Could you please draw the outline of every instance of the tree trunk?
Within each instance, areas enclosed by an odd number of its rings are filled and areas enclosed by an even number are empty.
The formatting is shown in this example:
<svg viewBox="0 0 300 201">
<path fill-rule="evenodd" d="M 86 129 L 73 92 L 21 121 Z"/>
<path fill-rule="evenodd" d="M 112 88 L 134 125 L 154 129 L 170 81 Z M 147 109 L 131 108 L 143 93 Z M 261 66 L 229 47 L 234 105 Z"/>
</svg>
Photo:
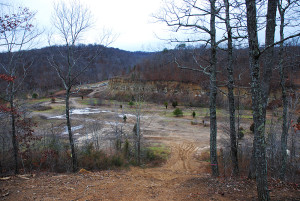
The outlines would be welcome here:
<svg viewBox="0 0 300 201">
<path fill-rule="evenodd" d="M 281 146 L 281 164 L 280 175 L 280 179 L 283 180 L 285 179 L 286 168 L 287 162 L 287 151 L 286 153 L 287 148 L 288 128 L 288 119 L 287 121 L 288 115 L 287 116 L 288 110 L 288 103 L 285 84 L 286 78 L 286 71 L 285 67 L 283 63 L 283 58 L 284 46 L 283 42 L 280 43 L 279 58 L 280 79 L 280 83 L 282 91 L 283 112 L 282 117 L 282 125 Z M 281 21 L 280 26 L 280 40 L 284 39 L 284 26 L 285 21 L 284 16 L 285 14 L 283 9 L 278 5 L 280 16 Z"/>
<path fill-rule="evenodd" d="M 259 58 L 260 54 L 259 50 L 257 34 L 256 6 L 256 0 L 246 0 L 247 14 L 247 22 L 249 49 L 249 56 L 251 72 L 251 80 L 252 106 L 253 110 L 254 130 L 254 140 L 253 144 L 256 163 L 256 178 L 258 197 L 259 200 L 270 200 L 268 187 L 267 174 L 267 166 L 265 152 L 265 140 L 264 131 L 265 131 L 263 107 L 262 92 L 260 81 L 260 77 Z"/>
<path fill-rule="evenodd" d="M 16 124 L 15 126 L 16 119 L 15 115 L 14 100 L 14 95 L 11 95 L 10 100 L 11 116 L 11 124 L 12 140 L 13 147 L 14 153 L 15 169 L 15 174 L 19 174 L 18 157 L 19 147 L 17 138 L 16 133 Z"/>
<path fill-rule="evenodd" d="M 216 51 L 217 47 L 216 40 L 215 16 L 216 14 L 215 4 L 215 0 L 211 0 L 211 14 L 210 25 L 211 47 L 211 55 L 210 84 L 210 158 L 212 170 L 212 175 L 215 176 L 219 176 L 218 164 L 217 157 L 217 128 L 216 109 L 216 97 L 217 93 L 216 74 L 216 62 L 217 64 Z"/>
<path fill-rule="evenodd" d="M 263 105 L 264 119 L 266 115 L 266 108 L 268 103 L 268 99 L 270 91 L 270 82 L 272 75 L 272 69 L 274 66 L 274 46 L 270 48 L 269 48 L 265 51 L 264 62 L 263 74 L 262 83 L 262 103 Z M 265 45 L 266 47 L 272 45 L 274 42 L 275 33 L 276 21 L 277 1 L 278 0 L 268 0 L 268 8 L 267 12 L 265 40 Z"/>
<path fill-rule="evenodd" d="M 138 111 L 137 116 L 137 124 L 136 128 L 137 138 L 137 164 L 140 165 L 141 163 L 141 140 L 140 125 L 140 105 L 137 107 L 139 107 L 137 113 Z"/>
<path fill-rule="evenodd" d="M 232 33 L 230 23 L 229 2 L 228 0 L 224 0 L 224 2 L 226 9 L 226 26 L 228 38 L 228 62 L 227 66 L 228 76 L 228 86 L 227 84 L 228 90 L 228 100 L 229 104 L 230 122 L 230 137 L 231 153 L 231 157 L 233 168 L 233 173 L 236 177 L 239 173 L 238 163 L 237 150 L 237 143 L 236 139 L 235 122 L 235 103 L 233 89 L 234 91 L 234 87 L 233 66 L 233 50 Z"/>
<path fill-rule="evenodd" d="M 70 93 L 71 88 L 68 88 L 66 91 L 66 114 L 67 126 L 69 137 L 69 141 L 71 150 L 72 164 L 72 171 L 75 172 L 76 172 L 78 168 L 77 159 L 75 148 L 74 140 L 73 137 L 71 128 L 70 111 L 69 103 Z"/>
</svg>

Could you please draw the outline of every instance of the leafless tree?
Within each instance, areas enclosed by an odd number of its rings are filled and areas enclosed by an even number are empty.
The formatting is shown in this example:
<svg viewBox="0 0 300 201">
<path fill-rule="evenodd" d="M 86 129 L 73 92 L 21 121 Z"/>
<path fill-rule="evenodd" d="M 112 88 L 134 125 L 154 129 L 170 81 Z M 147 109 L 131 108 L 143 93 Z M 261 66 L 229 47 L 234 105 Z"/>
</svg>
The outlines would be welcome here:
<svg viewBox="0 0 300 201">
<path fill-rule="evenodd" d="M 227 48 L 228 62 L 227 66 L 228 78 L 227 84 L 228 92 L 228 101 L 229 105 L 230 121 L 230 139 L 231 155 L 231 159 L 233 166 L 233 174 L 238 176 L 239 172 L 238 159 L 237 152 L 238 154 L 237 145 L 236 135 L 235 122 L 235 105 L 234 90 L 234 86 L 233 65 L 233 30 L 232 30 L 230 10 L 232 6 L 231 5 L 229 1 L 230 0 L 224 0 L 225 12 L 225 21 L 227 36 Z"/>
<path fill-rule="evenodd" d="M 251 73 L 252 81 L 251 85 L 252 97 L 252 103 L 254 126 L 254 140 L 253 144 L 254 154 L 256 165 L 256 176 L 258 196 L 259 200 L 270 200 L 268 187 L 267 174 L 266 154 L 265 147 L 265 138 L 264 133 L 265 129 L 264 124 L 265 119 L 264 117 L 263 104 L 262 89 L 260 81 L 260 76 L 259 59 L 260 53 L 258 41 L 257 30 L 257 17 L 256 0 L 246 0 L 247 14 L 247 23 L 248 31 L 249 39 L 248 37 L 249 45 L 249 52 Z M 276 15 L 271 17 L 273 18 L 277 16 Z M 277 3 L 274 1 L 275 5 Z"/>
<path fill-rule="evenodd" d="M 280 19 L 280 39 L 282 42 L 280 42 L 279 59 L 280 82 L 282 93 L 283 110 L 282 119 L 282 124 L 281 145 L 281 163 L 280 177 L 282 180 L 285 178 L 287 158 L 287 142 L 289 125 L 288 124 L 288 101 L 286 83 L 286 68 L 284 62 L 284 37 L 285 39 L 284 32 L 284 28 L 285 28 L 287 24 L 286 19 L 285 19 L 287 14 L 291 13 L 296 14 L 293 10 L 293 9 L 298 8 L 299 10 L 299 2 L 296 0 L 278 0 L 278 8 Z"/>
<path fill-rule="evenodd" d="M 251 76 L 252 81 L 251 83 L 252 103 L 254 126 L 254 135 L 253 150 L 256 165 L 256 176 L 258 196 L 259 200 L 270 200 L 267 179 L 267 169 L 265 147 L 265 130 L 266 108 L 268 99 L 270 80 L 269 78 L 272 71 L 272 61 L 265 62 L 264 71 L 262 79 L 260 77 L 260 71 L 259 60 L 262 54 L 266 53 L 266 57 L 272 60 L 272 48 L 276 45 L 281 43 L 287 40 L 300 35 L 299 33 L 292 35 L 277 42 L 274 42 L 275 25 L 277 5 L 278 1 L 273 1 L 269 0 L 268 3 L 266 21 L 266 44 L 263 49 L 259 49 L 257 31 L 257 8 L 256 10 L 257 2 L 254 0 L 246 0 L 247 14 L 247 21 L 249 49 Z"/>
<path fill-rule="evenodd" d="M 61 51 L 60 53 L 62 60 L 56 60 L 52 55 L 48 58 L 50 65 L 56 70 L 57 74 L 61 81 L 66 91 L 65 103 L 66 107 L 66 122 L 68 130 L 70 146 L 72 154 L 72 166 L 74 173 L 78 167 L 74 141 L 71 127 L 70 112 L 70 105 L 69 101 L 72 93 L 71 88 L 76 84 L 78 79 L 90 66 L 95 59 L 100 55 L 101 51 L 99 50 L 90 58 L 88 62 L 81 62 L 82 53 L 75 47 L 83 36 L 84 32 L 88 31 L 93 25 L 92 18 L 91 14 L 89 9 L 81 4 L 79 0 L 72 0 L 68 2 L 60 2 L 54 5 L 54 10 L 53 19 L 52 23 L 58 33 L 58 35 L 65 45 L 65 51 Z M 111 38 L 111 33 L 107 32 L 101 38 L 100 42 L 106 42 L 105 46 L 108 45 L 116 38 Z"/>
<path fill-rule="evenodd" d="M 207 1 L 187 0 L 182 0 L 182 5 L 174 1 L 167 3 L 163 9 L 161 14 L 157 15 L 156 18 L 171 27 L 174 28 L 173 31 L 177 32 L 184 29 L 191 38 L 185 39 L 184 40 L 176 38 L 171 39 L 171 42 L 201 42 L 210 45 L 210 57 L 208 66 L 203 66 L 198 62 L 196 57 L 193 58 L 197 66 L 197 68 L 183 66 L 175 58 L 175 62 L 179 68 L 204 73 L 209 76 L 210 80 L 210 155 L 212 171 L 213 176 L 218 176 L 219 174 L 217 156 L 217 130 L 216 107 L 217 85 L 217 72 L 216 68 L 217 64 L 217 51 L 218 45 L 227 39 L 222 38 L 217 41 L 216 30 L 216 25 L 219 18 L 218 18 L 221 7 L 218 1 L 214 0 Z"/>
<path fill-rule="evenodd" d="M 15 167 L 15 173 L 19 174 L 18 157 L 19 147 L 17 137 L 16 125 L 17 111 L 15 99 L 18 92 L 22 87 L 25 78 L 26 78 L 29 67 L 31 66 L 33 61 L 28 62 L 24 62 L 22 58 L 23 50 L 30 47 L 35 39 L 40 35 L 40 33 L 34 24 L 34 18 L 36 13 L 31 11 L 27 8 L 23 8 L 19 7 L 18 10 L 14 10 L 12 6 L 8 6 L 10 7 L 2 13 L 0 17 L 0 48 L 4 51 L 6 55 L 5 59 L 0 60 L 0 67 L 3 73 L 15 79 L 7 84 L 6 89 L 6 94 L 1 94 L 1 98 L 5 101 L 9 103 L 10 107 L 11 129 L 11 134 L 14 153 Z"/>
</svg>

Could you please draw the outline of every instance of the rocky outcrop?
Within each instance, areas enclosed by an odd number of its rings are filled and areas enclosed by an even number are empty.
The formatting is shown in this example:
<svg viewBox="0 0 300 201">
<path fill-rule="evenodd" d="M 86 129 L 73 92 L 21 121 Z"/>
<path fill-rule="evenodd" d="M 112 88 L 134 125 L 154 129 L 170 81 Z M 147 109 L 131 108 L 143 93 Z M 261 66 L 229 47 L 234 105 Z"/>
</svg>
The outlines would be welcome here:
<svg viewBox="0 0 300 201">
<path fill-rule="evenodd" d="M 196 96 L 200 96 L 205 94 L 206 92 L 205 90 L 201 88 L 202 87 L 197 84 L 190 83 L 186 83 L 171 81 L 135 81 L 128 79 L 121 78 L 117 77 L 118 78 L 113 78 L 109 80 L 108 87 L 110 91 L 132 92 L 141 91 L 148 93 L 153 93 L 174 94 L 186 94 Z"/>
</svg>

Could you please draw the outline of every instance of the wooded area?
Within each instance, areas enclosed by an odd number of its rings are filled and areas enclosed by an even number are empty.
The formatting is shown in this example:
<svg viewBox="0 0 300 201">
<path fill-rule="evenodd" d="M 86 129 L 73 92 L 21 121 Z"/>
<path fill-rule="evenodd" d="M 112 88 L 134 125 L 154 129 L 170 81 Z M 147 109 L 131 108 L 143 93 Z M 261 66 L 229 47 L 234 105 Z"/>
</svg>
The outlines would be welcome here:
<svg viewBox="0 0 300 201">
<path fill-rule="evenodd" d="M 143 135 L 147 130 L 143 119 L 154 114 L 142 112 L 148 108 L 144 104 L 153 103 L 164 104 L 167 112 L 169 101 L 177 111 L 176 117 L 184 116 L 178 105 L 193 107 L 193 100 L 203 105 L 204 99 L 208 100 L 209 110 L 203 117 L 203 128 L 207 117 L 209 121 L 210 132 L 209 147 L 209 160 L 212 176 L 217 179 L 221 175 L 226 176 L 226 164 L 232 177 L 245 176 L 245 160 L 249 162 L 246 168 L 248 179 L 255 179 L 259 200 L 270 200 L 269 177 L 284 180 L 299 178 L 299 158 L 297 137 L 300 129 L 299 104 L 300 92 L 300 56 L 299 31 L 300 3 L 296 0 L 270 0 L 266 1 L 246 0 L 209 0 L 205 1 L 189 0 L 165 1 L 160 12 L 154 16 L 155 20 L 168 26 L 175 34 L 167 40 L 178 45 L 173 49 L 165 49 L 160 52 L 131 52 L 107 47 L 110 43 L 109 39 L 104 39 L 108 44 L 81 45 L 78 40 L 91 25 L 89 10 L 77 1 L 70 5 L 63 3 L 56 4 L 53 25 L 64 43 L 60 46 L 56 45 L 38 49 L 30 49 L 30 44 L 42 34 L 34 24 L 35 13 L 26 8 L 20 8 L 16 11 L 0 14 L 0 44 L 4 51 L 0 55 L 0 99 L 0 117 L 3 122 L 1 137 L 2 148 L 0 166 L 0 174 L 6 174 L 12 171 L 12 160 L 5 157 L 11 150 L 13 154 L 14 173 L 19 175 L 20 169 L 25 170 L 41 169 L 43 162 L 34 161 L 33 156 L 39 152 L 35 146 L 45 140 L 40 133 L 34 131 L 35 124 L 29 112 L 35 112 L 27 102 L 39 97 L 52 99 L 47 106 L 54 107 L 59 96 L 57 91 L 64 89 L 63 117 L 66 121 L 55 128 L 60 128 L 64 123 L 68 134 L 68 150 L 73 172 L 77 172 L 83 161 L 82 153 L 96 153 L 91 157 L 97 157 L 102 154 L 97 137 L 97 149 L 93 141 L 84 148 L 75 144 L 74 127 L 70 117 L 75 107 L 83 107 L 87 95 L 91 100 L 96 97 L 100 107 L 104 100 L 110 101 L 117 100 L 122 102 L 106 104 L 113 108 L 115 114 L 114 123 L 110 122 L 114 135 L 113 140 L 117 160 L 113 159 L 113 164 L 126 159 L 140 166 L 144 157 L 153 157 L 149 151 L 144 153 Z M 203 96 L 187 98 L 185 94 L 175 91 L 171 97 L 165 92 L 146 93 L 143 82 L 171 81 L 198 84 L 201 88 Z M 117 76 L 135 85 L 129 87 L 129 93 L 116 93 L 112 90 L 101 90 L 107 83 L 101 83 L 96 87 L 88 88 L 90 84 L 108 80 Z M 253 134 L 253 142 L 242 141 L 244 128 L 240 124 L 242 108 L 251 109 L 252 124 L 249 128 Z M 221 121 L 223 132 L 228 134 L 229 144 L 217 142 L 220 129 L 219 107 L 228 113 L 225 123 Z M 58 155 L 63 153 L 50 146 L 39 153 L 59 164 Z M 134 126 L 126 131 L 127 117 Z M 39 116 L 40 120 L 53 118 L 44 113 Z M 260 42 L 259 37 L 260 32 L 264 33 L 264 43 Z M 189 36 L 184 38 L 176 34 L 182 31 Z M 73 93 L 82 98 L 81 103 L 78 99 L 72 99 Z M 241 95 L 241 90 L 251 95 L 248 97 Z M 24 164 L 24 158 L 31 158 L 31 162 Z M 294 27 L 294 34 L 285 30 Z M 227 97 L 226 101 L 219 98 L 221 94 Z M 228 165 L 224 161 L 226 157 L 231 161 Z M 129 101 L 128 108 L 123 105 L 125 101 Z M 100 128 L 94 129 L 92 133 L 100 132 Z M 245 149 L 250 147 L 251 151 L 245 154 Z M 52 123 L 52 138 L 55 129 Z M 198 124 L 194 119 L 190 125 Z M 134 151 L 130 154 L 131 143 Z M 131 112 L 126 115 L 125 108 Z M 193 120 L 197 114 L 193 111 Z"/>
</svg>

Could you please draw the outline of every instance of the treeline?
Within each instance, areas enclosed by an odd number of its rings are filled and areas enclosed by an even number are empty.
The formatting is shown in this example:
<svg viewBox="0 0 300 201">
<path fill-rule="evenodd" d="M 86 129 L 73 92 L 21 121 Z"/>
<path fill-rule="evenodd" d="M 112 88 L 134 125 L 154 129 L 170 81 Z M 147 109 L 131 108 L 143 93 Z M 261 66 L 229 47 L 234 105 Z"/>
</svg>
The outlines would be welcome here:
<svg viewBox="0 0 300 201">
<path fill-rule="evenodd" d="M 115 48 L 109 48 L 99 45 L 81 45 L 76 46 L 75 52 L 79 55 L 77 59 L 79 65 L 89 64 L 89 66 L 85 72 L 78 78 L 78 84 L 83 83 L 91 83 L 106 80 L 112 77 L 128 74 L 138 62 L 151 55 L 151 53 L 143 52 L 131 52 L 122 50 Z M 62 86 L 60 79 L 57 75 L 57 73 L 54 68 L 52 68 L 49 62 L 49 58 L 53 58 L 55 62 L 63 64 L 64 60 L 63 56 L 66 51 L 66 46 L 53 46 L 40 49 L 35 49 L 27 51 L 23 51 L 15 54 L 20 54 L 15 56 L 27 70 L 27 75 L 22 86 L 24 90 L 45 90 L 61 88 Z M 0 60 L 3 64 L 8 57 L 7 53 L 2 53 L 0 56 Z M 19 74 L 23 74 L 24 72 L 23 68 L 19 68 Z M 0 73 L 5 73 L 3 69 L 0 69 Z"/>
<path fill-rule="evenodd" d="M 205 73 L 183 69 L 183 68 L 200 69 L 200 65 L 203 67 L 209 66 L 209 60 L 210 48 L 204 46 L 196 48 L 192 47 L 187 47 L 184 45 L 179 45 L 177 48 L 169 50 L 166 49 L 160 52 L 155 53 L 141 61 L 136 67 L 132 73 L 136 76 L 143 80 L 152 81 L 167 81 L 190 82 L 198 84 L 207 89 L 209 85 L 209 77 Z M 234 55 L 234 77 L 236 86 L 249 87 L 251 80 L 249 66 L 249 61 L 248 48 L 242 49 L 234 49 L 233 53 Z M 300 50 L 300 46 L 288 46 L 286 49 L 286 59 L 284 63 L 287 69 L 288 80 L 285 84 L 289 87 L 296 88 L 300 86 L 300 60 L 299 56 Z M 227 77 L 226 62 L 227 56 L 225 51 L 219 51 L 217 56 L 219 61 L 217 65 L 217 81 L 219 86 L 223 86 L 226 85 Z M 278 67 L 274 66 L 274 72 L 272 75 L 271 89 L 278 89 L 280 82 L 279 83 L 280 77 Z M 275 63 L 278 63 L 279 48 L 275 48 Z M 263 59 L 262 57 L 260 66 L 263 68 Z"/>
</svg>

